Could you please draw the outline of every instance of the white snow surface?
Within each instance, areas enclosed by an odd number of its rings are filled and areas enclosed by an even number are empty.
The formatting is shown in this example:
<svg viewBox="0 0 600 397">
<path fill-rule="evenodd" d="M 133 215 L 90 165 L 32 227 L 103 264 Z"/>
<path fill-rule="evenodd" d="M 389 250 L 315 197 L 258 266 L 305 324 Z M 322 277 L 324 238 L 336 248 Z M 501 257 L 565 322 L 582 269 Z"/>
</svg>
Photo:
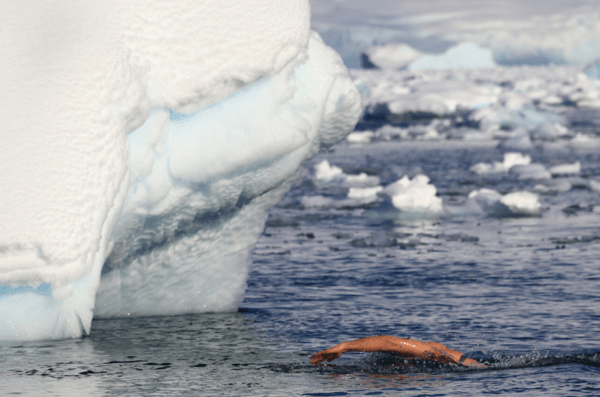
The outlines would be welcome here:
<svg viewBox="0 0 600 397">
<path fill-rule="evenodd" d="M 243 298 L 251 248 L 262 230 L 268 209 L 282 196 L 302 162 L 317 152 L 321 144 L 332 144 L 351 131 L 360 113 L 360 99 L 339 56 L 309 30 L 309 2 L 296 0 L 153 1 L 58 2 L 3 3 L 0 7 L 0 87 L 0 116 L 4 132 L 0 136 L 0 183 L 5 189 L 0 204 L 0 339 L 36 339 L 77 337 L 89 332 L 92 316 L 152 315 L 235 310 Z"/>
</svg>

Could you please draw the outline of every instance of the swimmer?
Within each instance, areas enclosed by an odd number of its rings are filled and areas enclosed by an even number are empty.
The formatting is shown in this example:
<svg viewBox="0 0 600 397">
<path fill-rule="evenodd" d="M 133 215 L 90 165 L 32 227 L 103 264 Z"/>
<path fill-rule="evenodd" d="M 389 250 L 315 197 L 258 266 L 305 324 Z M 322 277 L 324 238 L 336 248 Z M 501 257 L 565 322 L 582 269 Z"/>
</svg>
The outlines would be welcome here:
<svg viewBox="0 0 600 397">
<path fill-rule="evenodd" d="M 423 342 L 415 340 L 383 335 L 385 336 L 373 336 L 347 342 L 344 342 L 310 356 L 310 364 L 317 365 L 324 361 L 330 362 L 335 359 L 340 357 L 343 353 L 355 351 L 364 352 L 385 352 L 396 353 L 405 358 L 435 361 L 445 364 L 449 364 L 453 363 L 471 367 L 486 367 L 486 365 L 472 359 L 465 357 L 461 352 L 450 349 L 439 343 L 433 342 Z"/>
</svg>

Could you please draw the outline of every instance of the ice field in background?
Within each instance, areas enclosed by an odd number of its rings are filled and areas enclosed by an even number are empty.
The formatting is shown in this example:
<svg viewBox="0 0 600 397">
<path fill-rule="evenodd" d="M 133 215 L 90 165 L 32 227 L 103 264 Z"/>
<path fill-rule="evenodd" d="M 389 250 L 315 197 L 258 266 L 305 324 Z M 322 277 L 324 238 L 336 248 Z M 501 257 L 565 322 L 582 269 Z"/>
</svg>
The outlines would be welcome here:
<svg viewBox="0 0 600 397">
<path fill-rule="evenodd" d="M 600 28 L 597 23 L 600 12 L 594 0 L 577 0 L 566 2 L 558 0 L 544 1 L 542 7 L 537 0 L 490 2 L 483 3 L 473 0 L 429 1 L 417 2 L 411 1 L 377 0 L 368 3 L 355 0 L 332 1 L 326 0 L 312 0 L 312 27 L 321 33 L 327 43 L 339 52 L 348 66 L 354 68 L 360 67 L 361 53 L 374 53 L 369 48 L 403 43 L 423 53 L 440 54 L 461 43 L 473 43 L 492 52 L 495 63 L 502 65 L 535 65 L 565 64 L 586 65 L 600 58 Z M 415 53 L 404 48 L 404 57 L 395 54 L 396 61 L 409 58 Z M 476 58 L 471 62 L 478 63 Z"/>
</svg>

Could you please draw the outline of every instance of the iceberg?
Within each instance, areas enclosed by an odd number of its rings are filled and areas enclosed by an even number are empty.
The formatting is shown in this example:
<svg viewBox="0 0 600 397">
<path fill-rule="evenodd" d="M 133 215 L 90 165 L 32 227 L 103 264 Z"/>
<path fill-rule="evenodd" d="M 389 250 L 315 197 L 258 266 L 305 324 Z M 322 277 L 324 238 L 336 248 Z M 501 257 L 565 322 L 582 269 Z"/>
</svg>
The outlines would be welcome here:
<svg viewBox="0 0 600 397">
<path fill-rule="evenodd" d="M 323 147 L 337 142 L 352 130 L 361 112 L 359 96 L 340 57 L 310 30 L 308 1 L 225 0 L 218 2 L 182 0 L 175 2 L 112 1 L 84 3 L 38 1 L 2 6 L 3 58 L 0 62 L 0 118 L 4 126 L 0 147 L 2 193 L 0 203 L 0 341 L 76 337 L 90 333 L 92 317 L 159 315 L 237 310 L 245 292 L 251 249 L 262 231 L 269 210 L 287 190 L 301 163 Z"/>
</svg>

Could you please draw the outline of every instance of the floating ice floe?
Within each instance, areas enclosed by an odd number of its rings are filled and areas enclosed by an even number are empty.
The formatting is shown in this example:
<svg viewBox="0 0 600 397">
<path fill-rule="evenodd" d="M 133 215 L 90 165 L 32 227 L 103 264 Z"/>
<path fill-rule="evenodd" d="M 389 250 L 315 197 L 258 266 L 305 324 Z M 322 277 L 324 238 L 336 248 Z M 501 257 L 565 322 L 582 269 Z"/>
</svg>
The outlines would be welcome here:
<svg viewBox="0 0 600 397">
<path fill-rule="evenodd" d="M 269 208 L 277 203 L 302 164 L 323 146 L 335 143 L 352 130 L 361 111 L 359 95 L 339 56 L 310 31 L 309 1 L 173 1 L 166 4 L 146 1 L 49 3 L 39 0 L 27 5 L 4 8 L 0 23 L 11 35 L 10 43 L 4 46 L 0 77 L 3 131 L 0 135 L 0 178 L 4 190 L 0 200 L 0 339 L 38 339 L 76 337 L 89 333 L 93 315 L 102 317 L 158 315 L 236 310 L 243 299 L 253 246 L 262 232 Z"/>
<path fill-rule="evenodd" d="M 357 175 L 352 175 L 350 174 L 344 175 L 344 178 L 342 182 L 342 186 L 349 187 L 362 188 L 377 187 L 380 183 L 380 178 L 376 176 L 367 175 L 366 173 L 361 173 Z"/>
<path fill-rule="evenodd" d="M 347 142 L 353 144 L 367 144 L 371 142 L 371 140 L 375 135 L 373 131 L 364 131 L 362 132 L 353 132 L 349 134 L 346 138 Z"/>
<path fill-rule="evenodd" d="M 346 199 L 338 200 L 320 195 L 312 196 L 305 196 L 300 199 L 300 203 L 305 207 L 316 207 L 339 208 L 347 208 L 360 207 L 375 202 L 379 200 L 378 194 L 384 189 L 380 186 L 373 187 L 353 187 L 349 188 Z"/>
<path fill-rule="evenodd" d="M 541 205 L 537 195 L 529 192 L 516 192 L 503 195 L 496 191 L 491 189 L 481 189 L 471 192 L 468 196 L 469 200 L 476 203 L 483 212 L 490 216 L 499 217 L 528 216 L 539 216 L 541 212 Z"/>
<path fill-rule="evenodd" d="M 505 150 L 530 150 L 534 148 L 534 146 L 531 140 L 530 136 L 528 132 L 523 133 L 519 134 L 504 140 L 498 144 L 498 147 Z"/>
<path fill-rule="evenodd" d="M 565 178 L 558 178 L 554 179 L 550 179 L 544 180 L 539 183 L 535 185 L 534 190 L 539 193 L 546 194 L 553 194 L 566 192 L 571 190 L 572 186 L 571 182 Z"/>
<path fill-rule="evenodd" d="M 590 151 L 595 151 L 600 149 L 600 138 L 586 135 L 579 133 L 573 137 L 569 142 L 569 146 L 572 150 L 581 152 Z"/>
<path fill-rule="evenodd" d="M 435 186 L 429 183 L 429 178 L 424 175 L 417 175 L 411 180 L 406 176 L 399 180 L 387 186 L 383 189 L 382 193 L 389 197 L 393 206 L 403 212 L 431 214 L 440 214 L 443 212 L 442 199 L 436 196 L 437 190 Z"/>
<path fill-rule="evenodd" d="M 592 191 L 599 192 L 600 192 L 600 181 L 590 180 L 589 183 L 589 187 Z"/>
<path fill-rule="evenodd" d="M 537 163 L 525 165 L 516 165 L 510 168 L 509 173 L 517 175 L 519 179 L 531 179 L 535 180 L 542 179 L 550 179 L 552 176 L 550 172 L 546 169 L 544 165 Z"/>
<path fill-rule="evenodd" d="M 531 163 L 531 157 L 517 152 L 504 153 L 503 162 L 483 163 L 478 163 L 472 166 L 469 170 L 471 172 L 477 174 L 499 173 L 508 172 L 514 165 L 527 165 Z"/>
<path fill-rule="evenodd" d="M 315 173 L 315 178 L 317 181 L 328 182 L 334 179 L 343 177 L 343 170 L 336 166 L 331 166 L 327 160 L 323 160 L 314 167 Z"/>
<path fill-rule="evenodd" d="M 330 165 L 327 160 L 323 160 L 314 167 L 315 173 L 315 179 L 319 182 L 328 183 L 333 182 L 346 187 L 371 187 L 379 185 L 380 181 L 379 177 L 367 175 L 366 173 L 361 173 L 357 175 L 345 174 L 341 168 Z"/>
<path fill-rule="evenodd" d="M 547 170 L 553 175 L 570 174 L 579 174 L 581 171 L 581 164 L 578 160 L 577 162 L 568 164 L 562 164 L 551 167 Z"/>
</svg>

